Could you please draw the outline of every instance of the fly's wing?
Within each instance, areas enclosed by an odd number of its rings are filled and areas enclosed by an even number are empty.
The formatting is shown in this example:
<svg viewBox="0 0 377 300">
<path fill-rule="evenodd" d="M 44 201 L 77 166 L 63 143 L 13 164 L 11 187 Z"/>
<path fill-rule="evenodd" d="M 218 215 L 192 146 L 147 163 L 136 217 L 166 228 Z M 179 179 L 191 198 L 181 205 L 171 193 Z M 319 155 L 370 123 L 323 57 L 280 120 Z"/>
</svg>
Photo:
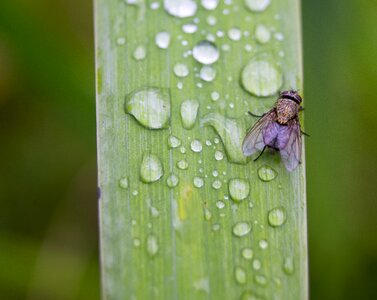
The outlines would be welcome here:
<svg viewBox="0 0 377 300">
<path fill-rule="evenodd" d="M 265 146 L 264 140 L 263 136 L 264 130 L 270 123 L 276 121 L 276 114 L 274 108 L 264 115 L 261 119 L 257 121 L 247 134 L 243 142 L 242 148 L 244 156 L 250 156 L 258 151 L 262 151 Z"/>
<path fill-rule="evenodd" d="M 280 150 L 281 157 L 283 162 L 285 166 L 288 171 L 293 171 L 301 162 L 301 153 L 302 149 L 301 136 L 301 132 L 299 120 L 296 116 L 296 118 L 290 121 L 288 125 L 289 130 L 285 134 L 289 134 L 288 140 L 284 148 Z"/>
</svg>

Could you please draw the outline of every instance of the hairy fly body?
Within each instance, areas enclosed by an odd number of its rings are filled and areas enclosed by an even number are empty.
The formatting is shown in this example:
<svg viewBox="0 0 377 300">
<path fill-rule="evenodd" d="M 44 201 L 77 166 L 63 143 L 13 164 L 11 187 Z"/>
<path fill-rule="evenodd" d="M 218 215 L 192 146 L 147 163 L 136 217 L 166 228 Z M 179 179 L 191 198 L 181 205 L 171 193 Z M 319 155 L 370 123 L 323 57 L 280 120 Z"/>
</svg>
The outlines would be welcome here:
<svg viewBox="0 0 377 300">
<path fill-rule="evenodd" d="M 266 148 L 271 148 L 280 152 L 283 163 L 288 171 L 293 171 L 301 162 L 301 137 L 302 133 L 298 116 L 298 112 L 303 109 L 301 108 L 302 99 L 297 91 L 291 90 L 282 92 L 274 107 L 260 118 L 248 132 L 243 142 L 243 152 L 245 156 L 250 156 L 258 151 L 262 151 L 257 158 L 257 160 Z"/>
</svg>

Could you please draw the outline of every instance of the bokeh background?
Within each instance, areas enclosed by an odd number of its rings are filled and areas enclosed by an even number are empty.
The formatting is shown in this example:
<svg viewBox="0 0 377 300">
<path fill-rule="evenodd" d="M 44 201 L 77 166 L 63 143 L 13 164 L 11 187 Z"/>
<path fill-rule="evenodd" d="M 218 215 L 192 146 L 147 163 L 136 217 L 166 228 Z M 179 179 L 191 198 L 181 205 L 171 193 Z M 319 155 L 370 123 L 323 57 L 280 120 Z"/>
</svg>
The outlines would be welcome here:
<svg viewBox="0 0 377 300">
<path fill-rule="evenodd" d="M 98 242 L 96 179 L 94 59 L 92 7 L 92 0 L 1 0 L 0 8 L 0 299 L 99 299 Z M 373 0 L 303 0 L 303 17 L 306 129 L 311 135 L 307 142 L 308 217 L 309 227 L 310 288 L 311 300 L 377 299 L 377 56 L 377 8 Z"/>
</svg>

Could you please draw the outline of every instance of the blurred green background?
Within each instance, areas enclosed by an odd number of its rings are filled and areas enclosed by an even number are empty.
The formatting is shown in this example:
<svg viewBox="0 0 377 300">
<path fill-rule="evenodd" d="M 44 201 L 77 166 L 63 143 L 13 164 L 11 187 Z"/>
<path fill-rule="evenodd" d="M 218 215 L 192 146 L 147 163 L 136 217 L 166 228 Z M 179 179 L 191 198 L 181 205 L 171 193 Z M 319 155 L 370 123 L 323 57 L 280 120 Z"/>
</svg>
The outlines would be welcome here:
<svg viewBox="0 0 377 300">
<path fill-rule="evenodd" d="M 1 0 L 0 5 L 0 140 L 0 299 L 99 299 L 98 238 L 96 187 L 95 110 L 94 68 L 92 4 L 90 0 Z M 311 299 L 377 299 L 377 150 L 377 106 L 375 90 L 377 86 L 377 6 L 371 0 L 345 1 L 308 0 L 303 2 L 303 17 L 306 129 L 312 136 L 306 140 L 307 159 L 310 284 Z"/>
</svg>

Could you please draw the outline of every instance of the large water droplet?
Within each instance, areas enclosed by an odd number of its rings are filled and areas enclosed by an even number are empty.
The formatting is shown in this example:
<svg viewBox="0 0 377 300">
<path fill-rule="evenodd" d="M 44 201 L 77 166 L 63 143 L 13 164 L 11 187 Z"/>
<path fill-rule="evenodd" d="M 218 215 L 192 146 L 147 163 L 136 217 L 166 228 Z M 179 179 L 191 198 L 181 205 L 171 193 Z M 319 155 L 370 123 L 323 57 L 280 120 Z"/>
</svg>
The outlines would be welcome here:
<svg viewBox="0 0 377 300">
<path fill-rule="evenodd" d="M 255 36 L 258 42 L 262 44 L 264 44 L 270 41 L 271 37 L 271 34 L 268 28 L 265 26 L 261 24 L 260 24 L 256 26 L 255 32 Z"/>
<path fill-rule="evenodd" d="M 199 188 L 203 187 L 204 183 L 204 182 L 203 178 L 199 177 L 194 177 L 193 182 L 193 183 L 195 187 Z"/>
<path fill-rule="evenodd" d="M 251 230 L 251 225 L 249 223 L 245 222 L 239 222 L 235 224 L 232 229 L 234 235 L 240 237 L 247 235 Z"/>
<path fill-rule="evenodd" d="M 197 5 L 195 1 L 193 0 L 164 0 L 164 7 L 167 12 L 171 15 L 179 18 L 183 18 L 190 17 L 195 15 L 197 9 Z"/>
<path fill-rule="evenodd" d="M 177 162 L 177 167 L 182 170 L 184 170 L 188 168 L 188 162 L 185 160 L 181 160 Z"/>
<path fill-rule="evenodd" d="M 231 179 L 229 182 L 229 191 L 230 195 L 233 200 L 238 202 L 243 200 L 246 199 L 249 194 L 249 190 L 250 190 L 248 181 L 244 179 Z"/>
<path fill-rule="evenodd" d="M 294 273 L 294 261 L 292 257 L 288 257 L 284 259 L 283 269 L 286 274 L 290 275 Z"/>
<path fill-rule="evenodd" d="M 210 66 L 203 66 L 200 71 L 200 78 L 205 81 L 210 82 L 214 80 L 216 76 L 216 70 Z"/>
<path fill-rule="evenodd" d="M 140 177 L 143 182 L 148 183 L 154 182 L 160 179 L 163 175 L 163 168 L 161 163 L 159 159 L 156 155 L 148 153 L 145 153 L 143 156 L 140 168 Z"/>
<path fill-rule="evenodd" d="M 276 227 L 283 225 L 286 220 L 286 216 L 285 209 L 282 207 L 278 207 L 269 211 L 268 216 L 268 221 L 271 226 Z"/>
<path fill-rule="evenodd" d="M 188 76 L 189 72 L 189 70 L 187 66 L 183 63 L 176 63 L 174 66 L 174 74 L 178 77 L 184 77 Z"/>
<path fill-rule="evenodd" d="M 199 105 L 198 101 L 194 100 L 187 100 L 183 102 L 182 103 L 180 109 L 181 118 L 183 127 L 186 129 L 191 129 L 194 125 L 196 121 L 197 116 L 199 107 Z"/>
<path fill-rule="evenodd" d="M 128 189 L 129 184 L 128 179 L 127 177 L 124 177 L 120 179 L 119 182 L 119 186 L 123 189 Z"/>
<path fill-rule="evenodd" d="M 204 8 L 208 10 L 212 10 L 216 9 L 217 5 L 218 7 L 219 1 L 220 0 L 201 0 L 201 4 Z"/>
<path fill-rule="evenodd" d="M 158 47 L 162 49 L 167 49 L 169 47 L 170 41 L 171 38 L 170 33 L 166 32 L 160 32 L 156 35 L 155 40 L 155 42 Z"/>
<path fill-rule="evenodd" d="M 157 239 L 155 236 L 151 234 L 152 235 L 148 235 L 147 240 L 147 251 L 149 255 L 153 257 L 154 256 L 156 255 L 159 249 L 159 248 L 158 244 Z"/>
<path fill-rule="evenodd" d="M 218 60 L 220 56 L 220 52 L 215 44 L 207 40 L 204 40 L 195 45 L 193 49 L 193 56 L 197 62 L 204 64 L 212 64 Z"/>
<path fill-rule="evenodd" d="M 133 53 L 133 55 L 134 59 L 140 61 L 138 60 L 142 60 L 146 58 L 146 49 L 144 45 L 138 45 L 135 49 Z"/>
<path fill-rule="evenodd" d="M 245 3 L 248 8 L 253 12 L 261 12 L 265 10 L 269 5 L 271 1 L 272 0 L 245 0 Z"/>
<path fill-rule="evenodd" d="M 250 260 L 253 258 L 253 250 L 250 248 L 246 248 L 242 249 L 242 255 L 245 259 Z"/>
<path fill-rule="evenodd" d="M 166 184 L 167 182 L 168 187 L 172 188 L 176 187 L 179 183 L 179 177 L 177 175 L 173 174 L 171 174 L 167 179 Z"/>
<path fill-rule="evenodd" d="M 169 126 L 170 120 L 171 109 L 170 102 L 170 94 L 168 89 L 154 88 L 141 88 L 127 95 L 125 103 L 125 108 L 126 112 L 134 116 L 137 121 L 142 125 L 148 128 L 155 129 L 165 128 Z"/>
<path fill-rule="evenodd" d="M 224 145 L 229 161 L 235 163 L 246 164 L 246 158 L 243 154 L 242 149 L 242 143 L 245 135 L 246 129 L 244 123 L 240 121 L 242 120 L 227 118 L 218 113 L 209 113 L 202 118 L 201 123 L 203 125 L 208 125 L 212 126 L 220 137 Z"/>
<path fill-rule="evenodd" d="M 237 283 L 241 284 L 245 284 L 246 282 L 246 273 L 244 269 L 240 267 L 236 267 L 234 272 L 236 281 L 237 281 Z"/>
<path fill-rule="evenodd" d="M 283 81 L 281 70 L 271 63 L 267 61 L 259 60 L 252 60 L 244 67 L 242 71 L 241 78 L 242 84 L 245 90 L 256 96 L 261 96 L 265 97 L 273 95 L 281 88 Z"/>
<path fill-rule="evenodd" d="M 267 165 L 262 165 L 258 170 L 258 177 L 263 181 L 267 182 L 271 181 L 276 178 L 277 174 L 277 173 L 274 169 Z"/>
<path fill-rule="evenodd" d="M 169 148 L 176 148 L 180 146 L 181 144 L 181 140 L 178 138 L 172 135 L 168 137 L 168 144 Z"/>
</svg>

